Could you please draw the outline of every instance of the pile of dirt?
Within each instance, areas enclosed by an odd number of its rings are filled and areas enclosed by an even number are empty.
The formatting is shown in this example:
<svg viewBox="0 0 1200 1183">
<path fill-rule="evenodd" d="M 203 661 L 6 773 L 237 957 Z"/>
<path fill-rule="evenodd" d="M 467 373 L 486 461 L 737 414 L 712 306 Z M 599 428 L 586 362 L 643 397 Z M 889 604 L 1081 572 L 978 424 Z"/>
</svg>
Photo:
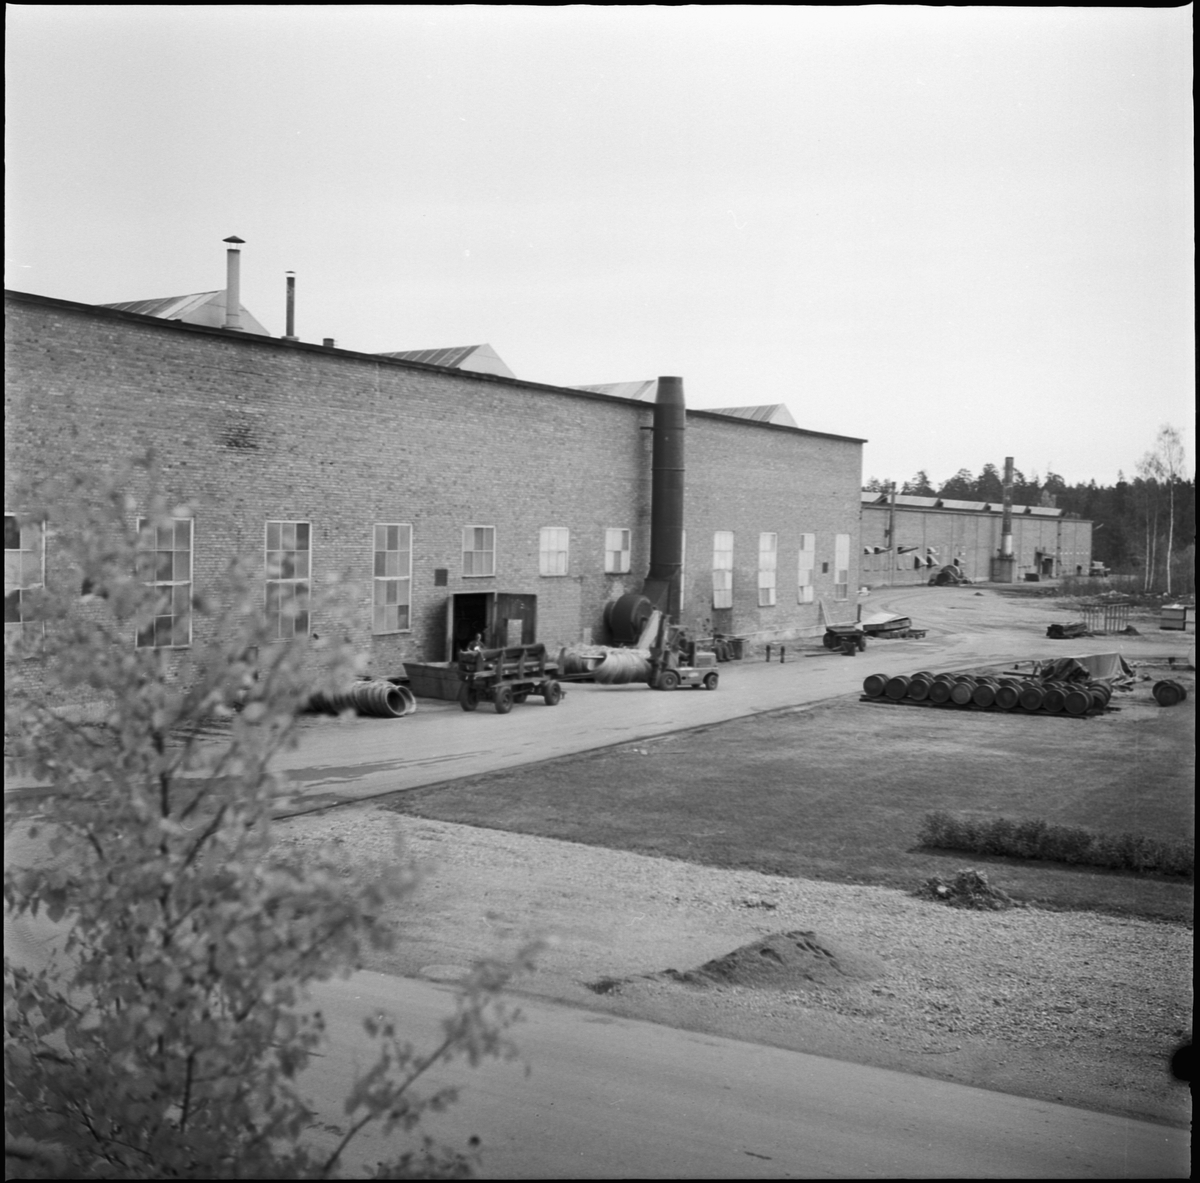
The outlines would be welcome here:
<svg viewBox="0 0 1200 1183">
<path fill-rule="evenodd" d="M 980 910 L 1002 910 L 1019 906 L 1018 902 L 1001 889 L 990 885 L 984 873 L 971 869 L 963 869 L 958 872 L 952 881 L 936 876 L 929 878 L 915 893 L 919 898 L 930 899 L 956 907 Z"/>
<path fill-rule="evenodd" d="M 768 935 L 684 973 L 671 968 L 656 976 L 689 985 L 702 987 L 731 985 L 767 989 L 791 989 L 807 985 L 836 986 L 847 979 L 870 980 L 884 975 L 885 967 L 881 959 L 841 944 L 835 944 L 811 931 L 792 931 Z"/>
</svg>

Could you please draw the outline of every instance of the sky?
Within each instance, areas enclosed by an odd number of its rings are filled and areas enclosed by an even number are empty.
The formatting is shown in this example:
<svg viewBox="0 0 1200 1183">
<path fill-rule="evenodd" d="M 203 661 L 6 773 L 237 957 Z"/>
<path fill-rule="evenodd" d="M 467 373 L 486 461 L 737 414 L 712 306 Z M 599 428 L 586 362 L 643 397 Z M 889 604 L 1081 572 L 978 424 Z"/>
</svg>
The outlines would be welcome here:
<svg viewBox="0 0 1200 1183">
<path fill-rule="evenodd" d="M 936 483 L 1011 455 L 1022 472 L 1107 484 L 1132 471 L 1166 422 L 1182 430 L 1189 473 L 1195 463 L 1191 8 L 333 5 L 88 6 L 7 5 L 7 288 L 91 304 L 176 295 L 224 287 L 226 237 L 242 237 L 241 301 L 276 336 L 285 332 L 285 271 L 296 272 L 296 334 L 365 353 L 489 343 L 521 379 L 566 386 L 680 375 L 691 408 L 785 403 L 801 428 L 866 439 L 862 476 L 902 481 L 924 469 Z"/>
</svg>

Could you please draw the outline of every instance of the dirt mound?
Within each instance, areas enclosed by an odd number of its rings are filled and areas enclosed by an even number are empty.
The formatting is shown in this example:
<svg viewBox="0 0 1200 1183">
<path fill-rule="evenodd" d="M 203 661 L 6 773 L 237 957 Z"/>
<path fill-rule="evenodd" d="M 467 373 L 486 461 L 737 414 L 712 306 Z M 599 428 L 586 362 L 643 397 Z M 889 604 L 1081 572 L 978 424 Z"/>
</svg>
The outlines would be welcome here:
<svg viewBox="0 0 1200 1183">
<path fill-rule="evenodd" d="M 805 985 L 835 986 L 849 979 L 868 980 L 883 976 L 885 964 L 878 958 L 830 941 L 810 931 L 793 931 L 770 935 L 743 946 L 696 969 L 684 972 L 669 969 L 656 976 L 695 986 L 732 985 L 770 989 L 793 988 Z"/>
<path fill-rule="evenodd" d="M 1001 889 L 990 885 L 984 873 L 970 869 L 959 870 L 952 882 L 939 876 L 930 877 L 914 894 L 920 898 L 936 900 L 956 907 L 983 910 L 1002 910 L 1021 905 Z"/>
</svg>

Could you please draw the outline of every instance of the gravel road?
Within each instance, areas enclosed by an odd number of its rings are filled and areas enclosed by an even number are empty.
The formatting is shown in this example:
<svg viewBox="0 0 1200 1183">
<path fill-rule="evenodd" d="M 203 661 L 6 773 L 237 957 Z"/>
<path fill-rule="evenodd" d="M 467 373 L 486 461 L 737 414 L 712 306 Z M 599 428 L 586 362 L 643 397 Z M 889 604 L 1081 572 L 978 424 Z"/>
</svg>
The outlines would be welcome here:
<svg viewBox="0 0 1200 1183">
<path fill-rule="evenodd" d="M 1187 926 L 1029 908 L 1001 913 L 955 910 L 890 889 L 843 885 L 716 869 L 549 839 L 405 817 L 366 805 L 291 819 L 279 826 L 279 840 L 302 848 L 332 842 L 348 866 L 365 867 L 390 857 L 396 832 L 427 870 L 417 896 L 397 920 L 404 934 L 401 954 L 367 968 L 448 981 L 477 958 L 501 954 L 529 935 L 552 938 L 535 974 L 521 981 L 519 991 L 614 1013 L 1173 1124 L 1188 1122 L 1191 1096 L 1168 1075 L 1168 1055 L 1190 1029 L 1192 934 Z M 689 970 L 770 933 L 807 930 L 834 947 L 880 963 L 879 976 L 794 980 L 774 990 L 735 984 L 698 988 L 657 976 L 663 969 Z"/>
</svg>

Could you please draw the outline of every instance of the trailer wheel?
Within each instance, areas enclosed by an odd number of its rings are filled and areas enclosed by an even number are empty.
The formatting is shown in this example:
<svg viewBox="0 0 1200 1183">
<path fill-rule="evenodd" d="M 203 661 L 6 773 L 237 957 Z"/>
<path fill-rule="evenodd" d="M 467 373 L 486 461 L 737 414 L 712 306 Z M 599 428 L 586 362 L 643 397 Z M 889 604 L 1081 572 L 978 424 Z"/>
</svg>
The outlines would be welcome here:
<svg viewBox="0 0 1200 1183">
<path fill-rule="evenodd" d="M 674 690 L 678 688 L 681 680 L 679 674 L 673 670 L 665 670 L 660 674 L 659 681 L 659 688 L 663 690 Z"/>
<path fill-rule="evenodd" d="M 840 639 L 836 633 L 827 631 L 823 637 L 823 641 L 824 647 L 830 650 L 836 650 L 840 645 Z"/>
<path fill-rule="evenodd" d="M 529 696 L 529 692 L 523 692 L 519 693 L 515 693 L 513 697 L 515 703 L 520 704 L 526 702 Z"/>
<path fill-rule="evenodd" d="M 561 685 L 556 681 L 551 681 L 546 684 L 543 693 L 543 697 L 547 706 L 555 706 L 562 700 L 563 694 Z"/>
<path fill-rule="evenodd" d="M 865 652 L 867 645 L 866 635 L 860 633 L 857 637 L 857 645 L 859 652 Z"/>
<path fill-rule="evenodd" d="M 477 690 L 470 686 L 464 686 L 460 696 L 460 704 L 463 710 L 468 712 L 477 710 L 479 700 L 479 695 Z"/>
<path fill-rule="evenodd" d="M 511 686 L 501 685 L 495 690 L 493 702 L 497 714 L 506 714 L 511 712 L 514 702 L 514 695 Z"/>
<path fill-rule="evenodd" d="M 718 673 L 714 672 L 706 675 L 703 680 L 703 685 L 705 690 L 713 691 L 717 688 L 719 679 Z"/>
</svg>

